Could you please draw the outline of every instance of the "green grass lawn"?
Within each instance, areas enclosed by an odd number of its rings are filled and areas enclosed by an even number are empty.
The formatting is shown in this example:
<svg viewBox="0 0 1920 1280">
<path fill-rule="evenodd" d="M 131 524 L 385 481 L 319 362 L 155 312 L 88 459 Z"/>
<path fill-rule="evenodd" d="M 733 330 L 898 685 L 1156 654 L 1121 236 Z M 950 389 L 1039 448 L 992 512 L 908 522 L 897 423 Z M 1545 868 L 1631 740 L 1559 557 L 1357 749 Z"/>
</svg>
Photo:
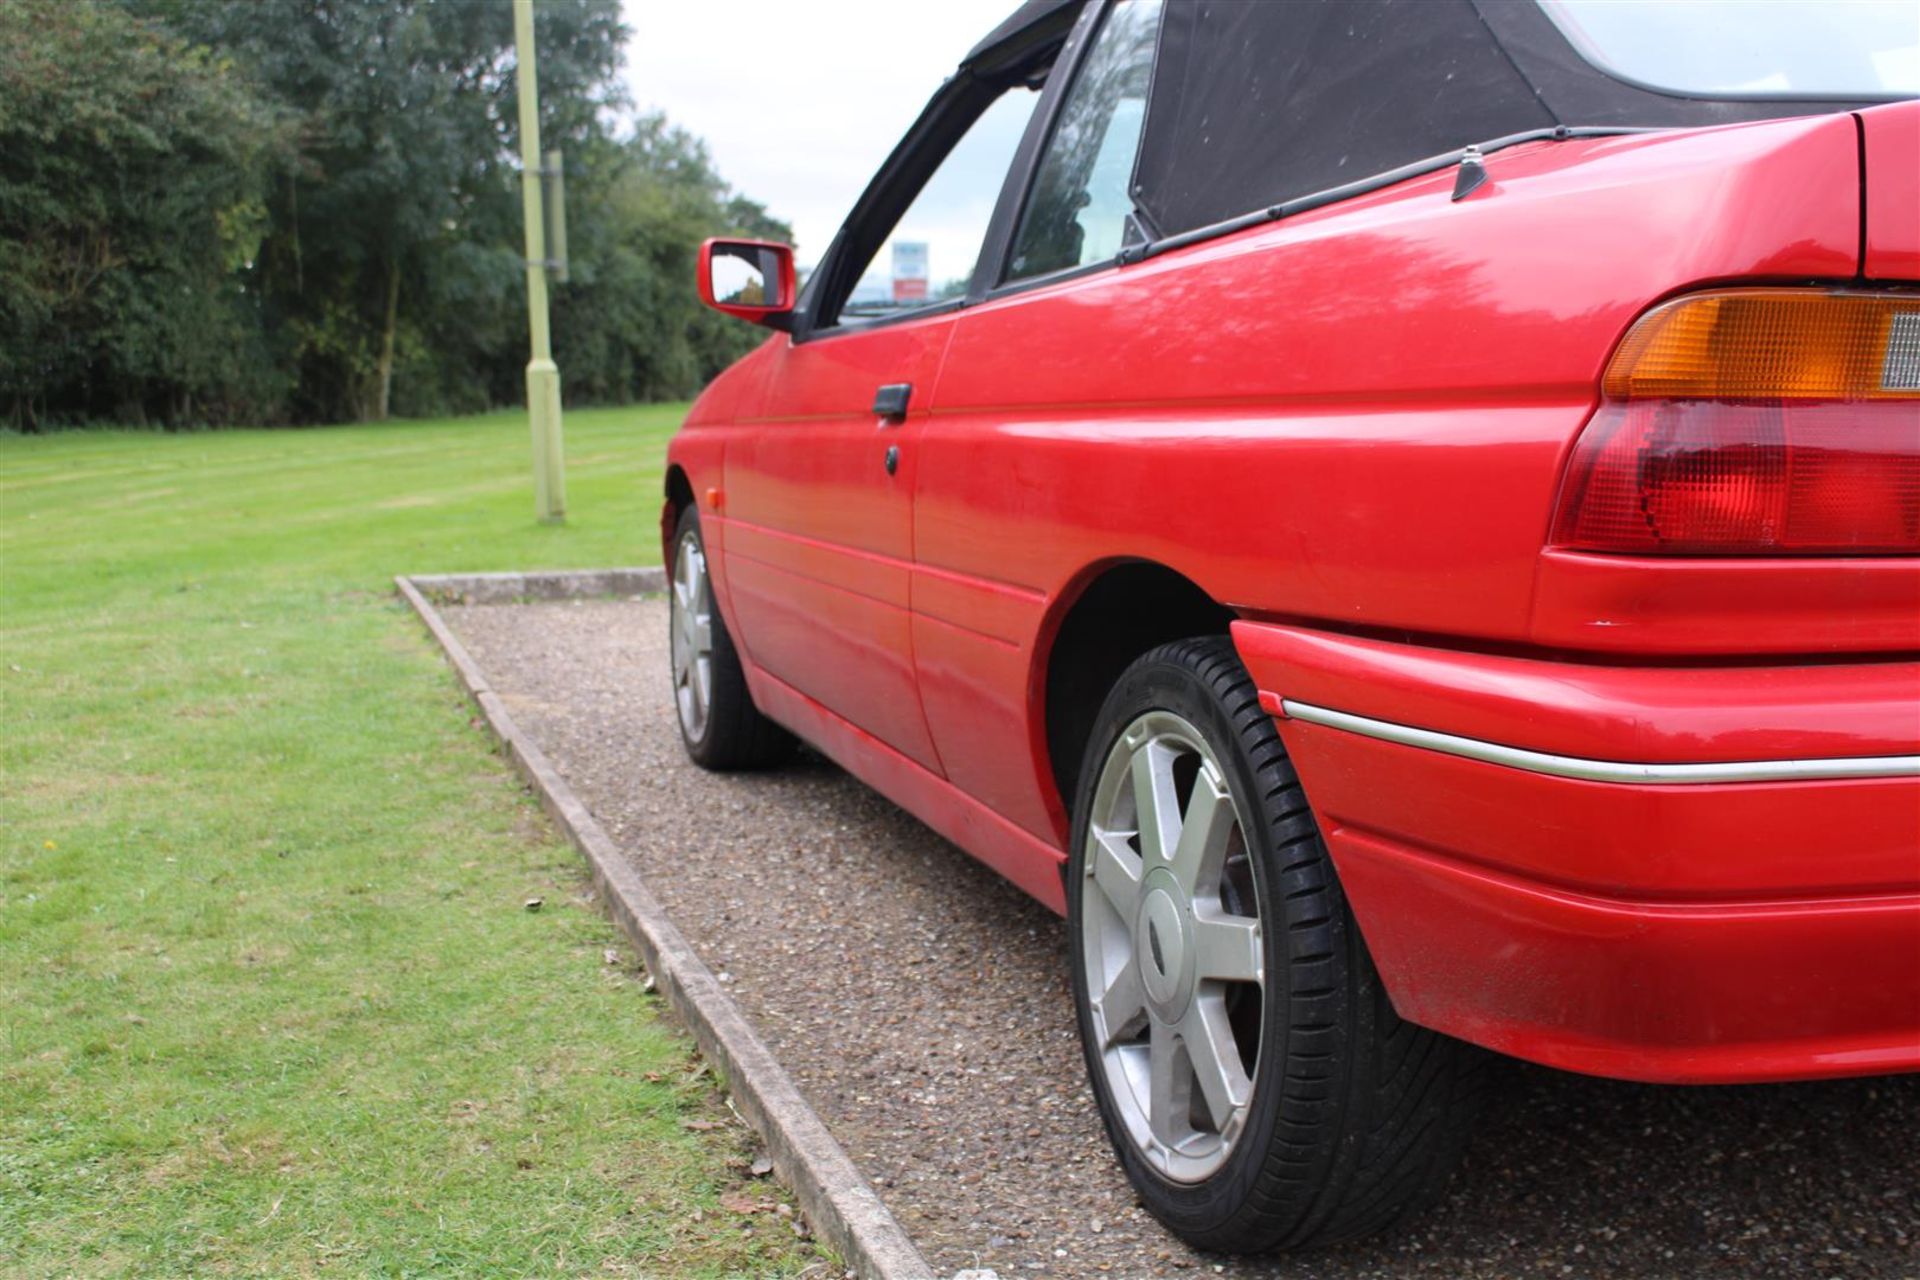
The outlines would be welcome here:
<svg viewBox="0 0 1920 1280">
<path fill-rule="evenodd" d="M 546 528 L 533 520 L 528 434 L 522 414 L 324 430 L 195 434 L 88 433 L 0 441 L 0 1273 L 11 1275 L 758 1275 L 798 1273 L 820 1260 L 776 1213 L 740 1211 L 784 1196 L 742 1171 L 752 1138 L 731 1121 L 685 1039 L 634 977 L 634 960 L 586 893 L 580 865 L 509 776 L 423 630 L 390 592 L 394 573 L 654 563 L 663 447 L 681 405 L 568 415 L 570 523 Z"/>
</svg>

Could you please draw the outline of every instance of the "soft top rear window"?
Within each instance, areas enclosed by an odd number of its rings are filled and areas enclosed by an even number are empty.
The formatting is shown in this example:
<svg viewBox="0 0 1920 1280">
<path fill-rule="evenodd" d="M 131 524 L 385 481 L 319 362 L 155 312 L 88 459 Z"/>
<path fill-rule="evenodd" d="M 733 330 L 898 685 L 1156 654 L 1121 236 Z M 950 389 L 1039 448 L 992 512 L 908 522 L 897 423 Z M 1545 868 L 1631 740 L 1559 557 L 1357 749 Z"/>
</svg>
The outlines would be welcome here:
<svg viewBox="0 0 1920 1280">
<path fill-rule="evenodd" d="M 1920 5 L 1911 0 L 1541 0 L 1542 6 L 1578 52 L 1611 75 L 1659 91 L 1693 96 L 1747 99 L 1774 97 L 1867 97 L 1920 94 Z"/>
</svg>

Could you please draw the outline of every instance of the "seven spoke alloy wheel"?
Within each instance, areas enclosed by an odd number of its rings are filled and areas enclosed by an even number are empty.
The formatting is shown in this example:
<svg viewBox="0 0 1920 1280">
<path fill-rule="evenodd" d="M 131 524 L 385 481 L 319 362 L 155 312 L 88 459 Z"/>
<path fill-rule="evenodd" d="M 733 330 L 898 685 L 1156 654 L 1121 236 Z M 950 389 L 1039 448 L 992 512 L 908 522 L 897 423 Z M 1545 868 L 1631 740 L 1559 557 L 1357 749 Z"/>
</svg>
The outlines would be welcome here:
<svg viewBox="0 0 1920 1280">
<path fill-rule="evenodd" d="M 1118 735 L 1094 788 L 1086 877 L 1094 900 L 1085 906 L 1081 946 L 1090 988 L 1091 1019 L 1102 1071 L 1131 1140 L 1160 1172 L 1175 1182 L 1197 1182 L 1219 1169 L 1244 1133 L 1260 1039 L 1260 1011 L 1264 982 L 1260 921 L 1241 821 L 1229 785 L 1200 730 L 1174 713 L 1156 710 L 1137 717 Z"/>
<path fill-rule="evenodd" d="M 711 771 L 756 768 L 778 763 L 790 754 L 795 742 L 786 730 L 764 717 L 753 704 L 742 665 L 715 600 L 706 550 L 696 509 L 690 504 L 679 514 L 672 545 L 670 593 L 670 655 L 674 696 L 683 743 L 693 761 Z"/>
<path fill-rule="evenodd" d="M 1278 732 L 1227 636 L 1211 636 L 1164 644 L 1131 664 L 1112 688 L 1095 722 L 1079 772 L 1067 877 L 1070 957 L 1077 1017 L 1095 1099 L 1117 1156 L 1146 1208 L 1177 1234 L 1203 1248 L 1235 1253 L 1301 1246 L 1367 1234 L 1397 1221 L 1441 1187 L 1478 1109 L 1482 1052 L 1399 1019 L 1382 988 Z"/>
</svg>

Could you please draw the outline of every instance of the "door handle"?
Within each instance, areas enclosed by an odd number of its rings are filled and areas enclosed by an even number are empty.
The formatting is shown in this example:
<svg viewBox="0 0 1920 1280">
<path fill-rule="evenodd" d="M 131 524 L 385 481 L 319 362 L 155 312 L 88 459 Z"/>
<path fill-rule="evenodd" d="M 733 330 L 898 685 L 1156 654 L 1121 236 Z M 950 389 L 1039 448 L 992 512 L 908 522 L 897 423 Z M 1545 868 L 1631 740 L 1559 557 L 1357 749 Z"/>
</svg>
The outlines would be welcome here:
<svg viewBox="0 0 1920 1280">
<path fill-rule="evenodd" d="M 877 389 L 873 404 L 873 413 L 881 419 L 883 426 L 896 425 L 906 418 L 913 387 L 910 383 L 884 384 Z"/>
<path fill-rule="evenodd" d="M 900 451 L 898 446 L 889 446 L 885 452 L 883 466 L 890 477 L 895 474 L 898 468 Z"/>
</svg>

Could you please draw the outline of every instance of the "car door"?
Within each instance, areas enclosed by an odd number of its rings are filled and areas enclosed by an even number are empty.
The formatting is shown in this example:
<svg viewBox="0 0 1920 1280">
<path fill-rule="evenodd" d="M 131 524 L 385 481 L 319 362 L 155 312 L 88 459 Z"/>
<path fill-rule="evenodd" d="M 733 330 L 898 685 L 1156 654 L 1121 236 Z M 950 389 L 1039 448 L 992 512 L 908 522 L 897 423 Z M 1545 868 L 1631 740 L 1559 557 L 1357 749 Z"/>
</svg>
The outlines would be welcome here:
<svg viewBox="0 0 1920 1280">
<path fill-rule="evenodd" d="M 1089 490 L 1088 473 L 1037 470 L 1026 441 L 1080 420 L 1089 441 L 1099 439 L 1105 405 L 1143 361 L 1115 359 L 1114 324 L 1135 330 L 1135 349 L 1148 355 L 1160 340 L 1150 308 L 1116 313 L 1097 285 L 1141 234 L 1130 190 L 1158 42 L 1162 0 L 1131 0 L 1090 10 L 1073 47 L 1063 54 L 1059 102 L 1050 102 L 1004 224 L 973 294 L 987 305 L 966 312 L 942 368 L 941 402 L 918 451 L 922 468 L 915 504 L 914 646 L 924 712 L 950 782 L 1037 838 L 1063 840 L 1066 816 L 1038 775 L 1032 680 L 1049 605 L 1060 589 L 1062 568 L 1099 556 L 1040 517 Z M 975 337 L 1006 332 L 1005 305 L 991 301 L 1011 291 L 1043 305 L 1049 315 L 1046 362 L 1031 363 L 1035 342 Z M 1072 370 L 1084 394 L 1037 404 L 1028 391 Z M 1125 512 L 1130 496 L 1098 497 Z"/>
<path fill-rule="evenodd" d="M 762 674 L 781 681 L 936 773 L 942 768 L 918 698 L 909 610 L 913 493 L 920 463 L 917 445 L 956 312 L 966 296 L 1010 164 L 1027 134 L 1038 93 L 1029 75 L 998 84 L 956 78 L 935 100 L 861 201 L 811 283 L 794 336 L 770 356 L 765 403 L 726 450 L 724 496 L 731 601 L 747 656 Z"/>
<path fill-rule="evenodd" d="M 876 332 L 790 348 L 774 359 L 766 411 L 726 451 L 724 497 L 731 599 L 743 640 L 753 664 L 931 769 L 939 769 L 915 690 L 909 634 L 907 565 L 911 552 L 911 488 L 918 456 L 912 446 L 920 421 L 910 413 L 904 418 L 876 415 L 871 407 L 882 385 L 928 390 L 950 330 L 946 318 L 933 317 Z"/>
</svg>

